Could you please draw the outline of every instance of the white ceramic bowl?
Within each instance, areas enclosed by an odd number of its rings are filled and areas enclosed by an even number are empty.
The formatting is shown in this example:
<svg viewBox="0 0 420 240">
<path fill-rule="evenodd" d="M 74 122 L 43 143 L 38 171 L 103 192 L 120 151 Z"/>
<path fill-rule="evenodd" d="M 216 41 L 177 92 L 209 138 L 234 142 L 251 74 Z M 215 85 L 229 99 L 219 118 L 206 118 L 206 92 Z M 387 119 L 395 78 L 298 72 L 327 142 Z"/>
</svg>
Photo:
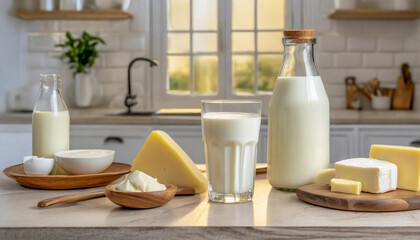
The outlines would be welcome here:
<svg viewBox="0 0 420 240">
<path fill-rule="evenodd" d="M 54 164 L 54 159 L 50 158 L 39 158 L 36 156 L 28 156 L 24 157 L 23 162 L 24 170 L 25 174 L 34 175 L 50 175 L 48 174 L 52 171 Z"/>
<path fill-rule="evenodd" d="M 372 96 L 372 108 L 375 110 L 389 110 L 391 106 L 391 96 Z"/>
<path fill-rule="evenodd" d="M 107 169 L 112 163 L 115 155 L 115 151 L 111 150 L 89 149 L 83 149 L 81 150 L 72 150 L 59 152 L 55 153 L 55 158 L 60 167 L 64 169 L 67 173 L 75 175 L 88 174 L 99 173 Z"/>
</svg>

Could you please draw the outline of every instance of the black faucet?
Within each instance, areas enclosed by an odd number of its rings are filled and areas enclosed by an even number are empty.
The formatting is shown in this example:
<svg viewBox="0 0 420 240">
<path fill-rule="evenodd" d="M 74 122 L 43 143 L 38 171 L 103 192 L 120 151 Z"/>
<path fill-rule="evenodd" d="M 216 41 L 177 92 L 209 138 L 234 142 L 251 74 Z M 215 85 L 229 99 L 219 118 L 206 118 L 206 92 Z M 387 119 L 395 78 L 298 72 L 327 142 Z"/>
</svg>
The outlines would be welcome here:
<svg viewBox="0 0 420 240">
<path fill-rule="evenodd" d="M 138 61 L 146 61 L 150 63 L 150 67 L 157 66 L 158 66 L 159 63 L 155 60 L 154 60 L 147 58 L 141 57 L 139 57 L 134 59 L 129 63 L 128 70 L 128 92 L 125 99 L 125 105 L 127 108 L 127 113 L 125 114 L 131 114 L 131 107 L 135 106 L 137 103 L 136 99 L 136 95 L 132 95 L 131 90 L 131 68 L 134 63 Z"/>
</svg>

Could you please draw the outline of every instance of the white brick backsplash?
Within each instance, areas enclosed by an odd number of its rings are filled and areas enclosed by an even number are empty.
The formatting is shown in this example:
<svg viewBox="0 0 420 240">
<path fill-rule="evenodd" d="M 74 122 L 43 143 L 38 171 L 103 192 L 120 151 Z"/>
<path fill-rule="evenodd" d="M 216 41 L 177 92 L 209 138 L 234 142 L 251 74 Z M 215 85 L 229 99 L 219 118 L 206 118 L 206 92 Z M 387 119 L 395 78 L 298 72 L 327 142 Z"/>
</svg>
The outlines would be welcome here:
<svg viewBox="0 0 420 240">
<path fill-rule="evenodd" d="M 32 21 L 27 21 L 27 28 L 28 32 L 54 32 L 59 31 L 59 21 L 53 20 L 30 20 Z"/>
<path fill-rule="evenodd" d="M 331 54 L 324 53 L 320 53 L 315 55 L 316 57 L 316 62 L 318 67 L 323 68 L 329 68 L 333 66 L 333 55 Z"/>
<path fill-rule="evenodd" d="M 412 76 L 412 81 L 418 83 L 420 83 L 420 68 L 410 68 L 410 71 L 412 75 L 411 78 Z M 420 90 L 417 90 L 420 89 L 420 88 L 417 88 L 417 89 L 414 90 L 416 91 L 420 91 Z"/>
<path fill-rule="evenodd" d="M 343 84 L 325 84 L 324 86 L 327 93 L 328 97 L 345 97 L 346 92 L 345 85 Z"/>
<path fill-rule="evenodd" d="M 418 44 L 419 42 L 418 38 L 415 37 L 417 36 L 412 35 L 408 37 L 407 37 L 404 42 L 404 51 L 418 51 L 420 49 Z"/>
<path fill-rule="evenodd" d="M 362 54 L 356 53 L 337 53 L 339 54 L 335 54 L 335 62 L 337 67 L 361 67 L 362 63 Z"/>
<path fill-rule="evenodd" d="M 364 51 L 362 52 L 369 51 L 375 51 L 376 47 L 376 38 L 374 37 L 353 36 L 352 36 L 347 39 L 348 50 L 351 51 Z"/>
<path fill-rule="evenodd" d="M 363 25 L 359 20 L 335 20 L 337 21 L 334 21 L 335 28 L 334 26 L 335 32 L 343 34 L 350 34 L 355 35 L 353 34 L 358 34 L 358 35 L 362 33 L 362 34 L 366 32 L 365 27 L 364 23 Z"/>
<path fill-rule="evenodd" d="M 112 20 L 114 21 L 110 21 L 109 25 L 110 31 L 115 32 L 129 32 L 130 30 L 130 20 Z"/>
<path fill-rule="evenodd" d="M 378 50 L 382 52 L 392 52 L 401 51 L 403 50 L 404 40 L 404 39 L 400 37 L 383 36 L 378 38 Z"/>
<path fill-rule="evenodd" d="M 66 64 L 66 63 L 59 58 L 60 54 L 61 53 L 48 53 L 46 57 L 46 66 L 49 67 L 59 67 Z"/>
<path fill-rule="evenodd" d="M 79 20 L 62 20 L 60 23 L 60 30 L 63 31 L 86 31 L 92 34 L 92 33 L 96 32 L 105 31 L 109 31 L 110 27 L 109 21 L 103 20 L 91 20 L 87 21 Z"/>
<path fill-rule="evenodd" d="M 378 70 L 377 79 L 382 83 L 396 83 L 397 79 L 399 76 L 401 72 L 402 71 L 398 68 L 391 68 L 389 69 L 382 69 Z"/>
<path fill-rule="evenodd" d="M 117 82 L 116 72 L 114 69 L 110 68 L 97 68 L 95 72 L 96 72 L 96 77 L 99 83 L 113 83 Z"/>
<path fill-rule="evenodd" d="M 43 53 L 29 53 L 28 56 L 28 66 L 31 67 L 44 67 L 45 65 L 45 54 Z"/>
<path fill-rule="evenodd" d="M 147 70 L 148 70 L 150 65 L 146 64 L 135 68 L 132 68 L 131 77 L 133 82 L 140 84 L 144 84 L 146 82 Z"/>
<path fill-rule="evenodd" d="M 124 68 L 122 68 L 114 69 L 116 76 L 116 81 L 119 82 L 123 82 L 127 83 L 128 75 L 128 67 L 127 69 L 128 63 L 127 66 Z M 133 68 L 132 71 L 134 70 Z M 132 80 L 133 83 L 133 78 Z M 132 76 L 133 77 L 133 73 Z"/>
<path fill-rule="evenodd" d="M 367 53 L 369 54 L 364 54 L 364 60 L 363 58 L 364 66 L 367 67 L 391 67 L 393 64 L 393 55 L 388 53 Z"/>
<path fill-rule="evenodd" d="M 345 51 L 346 47 L 346 42 L 345 37 L 336 35 L 326 35 L 318 38 L 319 39 L 320 47 L 321 51 L 332 52 Z"/>
<path fill-rule="evenodd" d="M 105 53 L 105 62 L 107 67 L 127 67 L 131 59 L 131 55 L 130 52 L 108 52 L 110 53 Z"/>
<path fill-rule="evenodd" d="M 144 50 L 145 48 L 145 39 L 142 33 L 133 33 L 131 34 L 121 34 L 120 37 L 120 45 L 122 50 Z"/>
<path fill-rule="evenodd" d="M 97 49 L 103 51 L 109 51 L 118 50 L 119 48 L 120 42 L 120 38 L 118 34 L 110 33 L 100 33 L 99 36 L 100 37 L 104 40 L 106 44 L 104 45 L 102 44 L 98 45 Z"/>
<path fill-rule="evenodd" d="M 122 83 L 105 83 L 107 84 L 103 84 L 104 97 L 108 99 L 110 99 L 114 96 L 119 95 L 124 95 L 126 91 L 126 84 Z"/>
<path fill-rule="evenodd" d="M 57 50 L 60 48 L 56 48 L 55 45 L 63 42 L 63 34 L 29 34 L 28 38 L 29 44 L 29 50 L 34 51 L 48 51 Z"/>
<path fill-rule="evenodd" d="M 346 71 L 343 69 L 320 69 L 320 74 L 325 85 L 326 84 L 331 84 L 344 83 L 344 79 L 346 75 Z"/>
<path fill-rule="evenodd" d="M 359 68 L 361 69 L 350 69 L 346 70 L 346 76 L 355 76 L 356 78 L 356 82 L 359 83 L 363 83 L 367 82 L 371 79 L 377 77 L 377 71 L 374 69 L 365 69 Z"/>
<path fill-rule="evenodd" d="M 329 32 L 332 28 L 332 21 L 326 16 L 324 17 L 320 17 L 317 22 L 315 26 L 316 27 L 313 27 L 315 31 L 319 33 L 320 32 L 324 33 L 325 32 Z"/>
<path fill-rule="evenodd" d="M 415 66 L 417 62 L 417 54 L 415 53 L 398 53 L 394 55 L 394 66 L 400 67 L 402 63 L 407 63 L 411 66 Z"/>
<path fill-rule="evenodd" d="M 346 98 L 344 94 L 344 97 L 329 97 L 330 108 L 333 109 L 345 109 L 346 107 Z"/>
</svg>

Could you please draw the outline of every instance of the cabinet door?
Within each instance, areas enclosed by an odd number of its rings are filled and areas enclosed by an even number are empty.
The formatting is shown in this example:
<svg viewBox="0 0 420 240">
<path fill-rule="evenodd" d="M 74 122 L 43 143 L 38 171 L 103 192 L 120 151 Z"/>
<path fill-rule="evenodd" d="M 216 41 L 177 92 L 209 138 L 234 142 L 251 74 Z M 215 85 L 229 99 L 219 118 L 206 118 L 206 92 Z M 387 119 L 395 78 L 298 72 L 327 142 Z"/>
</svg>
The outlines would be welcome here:
<svg viewBox="0 0 420 240">
<path fill-rule="evenodd" d="M 114 161 L 124 163 L 131 164 L 144 143 L 152 128 L 144 126 L 120 126 L 116 125 L 108 126 L 78 125 L 72 125 L 71 130 L 70 149 L 106 149 L 115 150 L 116 153 Z"/>
<path fill-rule="evenodd" d="M 21 124 L 0 124 L 0 154 L 1 158 L 0 163 L 0 171 L 10 166 L 22 163 L 22 160 L 24 156 L 32 155 L 32 130 L 31 125 Z"/>
<path fill-rule="evenodd" d="M 331 167 L 337 161 L 350 158 L 357 157 L 357 151 L 355 142 L 356 140 L 356 132 L 354 127 L 343 126 L 337 125 L 332 125 L 330 129 L 330 161 Z"/>
<path fill-rule="evenodd" d="M 370 147 L 373 144 L 402 145 L 407 146 L 413 145 L 417 145 L 416 143 L 420 142 L 420 126 L 395 125 L 369 126 L 360 126 L 359 133 L 359 141 L 361 153 L 364 157 L 369 157 Z"/>
<path fill-rule="evenodd" d="M 204 144 L 202 138 L 201 125 L 197 125 L 185 126 L 186 125 L 178 126 L 174 125 L 170 126 L 165 126 L 154 126 L 154 130 L 160 130 L 164 131 L 169 134 L 188 155 L 196 164 L 204 164 L 205 162 Z"/>
</svg>

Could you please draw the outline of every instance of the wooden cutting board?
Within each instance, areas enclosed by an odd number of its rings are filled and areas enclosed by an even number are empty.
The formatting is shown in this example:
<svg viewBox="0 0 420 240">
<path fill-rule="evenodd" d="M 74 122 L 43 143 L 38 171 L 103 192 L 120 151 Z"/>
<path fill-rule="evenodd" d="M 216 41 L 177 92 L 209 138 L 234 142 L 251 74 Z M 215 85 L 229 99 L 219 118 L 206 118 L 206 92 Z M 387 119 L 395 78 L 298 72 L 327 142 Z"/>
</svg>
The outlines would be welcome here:
<svg viewBox="0 0 420 240">
<path fill-rule="evenodd" d="M 312 184 L 299 188 L 296 193 L 297 197 L 301 200 L 315 205 L 335 209 L 351 211 L 374 212 L 385 212 L 402 211 L 420 209 L 420 192 L 416 192 L 398 189 L 391 192 L 379 194 L 365 193 L 363 192 L 359 195 L 330 192 L 330 186 L 326 184 Z"/>
</svg>

